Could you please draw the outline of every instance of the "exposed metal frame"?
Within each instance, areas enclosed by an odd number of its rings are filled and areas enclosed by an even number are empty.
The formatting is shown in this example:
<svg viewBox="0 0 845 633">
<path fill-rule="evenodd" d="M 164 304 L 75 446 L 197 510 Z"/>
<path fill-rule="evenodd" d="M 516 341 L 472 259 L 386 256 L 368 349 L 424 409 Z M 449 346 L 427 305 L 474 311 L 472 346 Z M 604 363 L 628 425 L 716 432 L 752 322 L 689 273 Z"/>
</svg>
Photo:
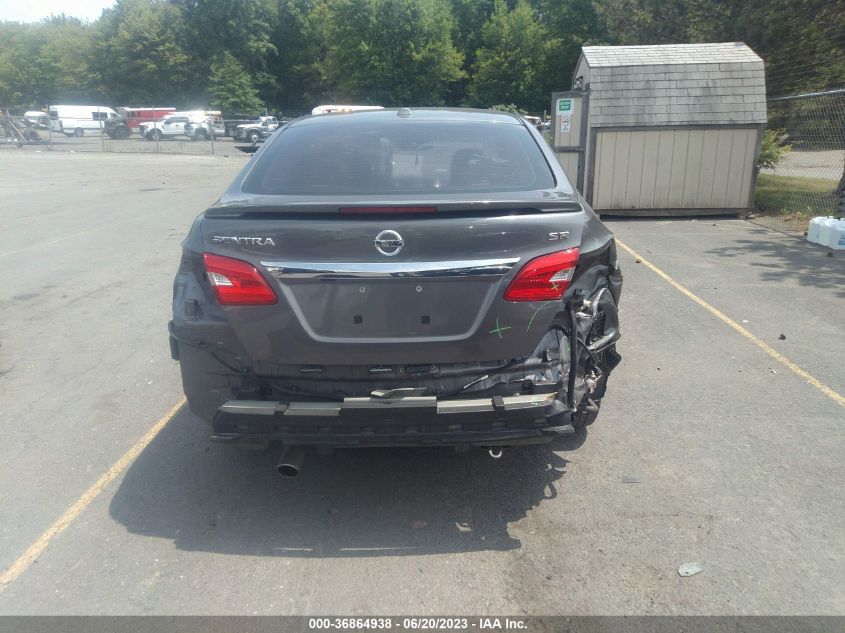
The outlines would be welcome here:
<svg viewBox="0 0 845 633">
<path fill-rule="evenodd" d="M 222 413 L 247 415 L 274 416 L 278 414 L 285 416 L 304 416 L 337 417 L 345 410 L 426 409 L 438 414 L 492 413 L 500 409 L 506 411 L 512 410 L 533 409 L 551 405 L 558 395 L 552 392 L 540 394 L 526 394 L 500 397 L 498 404 L 495 397 L 488 397 L 469 399 L 452 399 L 440 400 L 434 396 L 394 398 L 348 397 L 340 401 L 324 401 L 294 402 L 239 400 L 228 400 L 218 409 Z"/>
</svg>

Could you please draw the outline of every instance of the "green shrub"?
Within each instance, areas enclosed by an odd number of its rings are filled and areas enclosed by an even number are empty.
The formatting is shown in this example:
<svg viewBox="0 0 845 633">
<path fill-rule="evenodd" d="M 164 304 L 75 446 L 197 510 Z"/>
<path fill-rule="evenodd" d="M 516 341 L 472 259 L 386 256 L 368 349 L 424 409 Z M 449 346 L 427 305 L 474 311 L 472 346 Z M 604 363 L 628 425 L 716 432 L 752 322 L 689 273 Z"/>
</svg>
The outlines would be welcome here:
<svg viewBox="0 0 845 633">
<path fill-rule="evenodd" d="M 526 111 L 511 103 L 512 104 L 499 104 L 490 106 L 489 110 L 508 112 L 521 115 L 522 116 L 527 115 L 527 111 Z"/>
<path fill-rule="evenodd" d="M 781 145 L 778 138 L 783 135 L 784 131 L 780 130 L 766 129 L 764 133 L 761 148 L 760 155 L 757 161 L 758 168 L 774 168 L 775 166 L 792 147 L 789 145 Z"/>
</svg>

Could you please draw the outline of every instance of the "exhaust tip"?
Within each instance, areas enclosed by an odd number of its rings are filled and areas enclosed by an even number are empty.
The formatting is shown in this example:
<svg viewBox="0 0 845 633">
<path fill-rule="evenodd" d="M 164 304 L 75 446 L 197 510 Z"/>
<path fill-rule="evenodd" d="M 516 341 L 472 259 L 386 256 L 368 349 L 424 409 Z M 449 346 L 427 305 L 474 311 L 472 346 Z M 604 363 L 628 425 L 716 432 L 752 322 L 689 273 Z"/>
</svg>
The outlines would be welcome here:
<svg viewBox="0 0 845 633">
<path fill-rule="evenodd" d="M 292 445 L 294 446 L 287 446 L 282 452 L 277 462 L 276 471 L 282 476 L 286 478 L 293 478 L 297 477 L 305 457 L 305 452 L 302 446 Z"/>
<path fill-rule="evenodd" d="M 296 466 L 289 464 L 279 464 L 276 468 L 278 474 L 284 477 L 289 478 L 294 478 L 298 476 L 299 470 Z"/>
</svg>

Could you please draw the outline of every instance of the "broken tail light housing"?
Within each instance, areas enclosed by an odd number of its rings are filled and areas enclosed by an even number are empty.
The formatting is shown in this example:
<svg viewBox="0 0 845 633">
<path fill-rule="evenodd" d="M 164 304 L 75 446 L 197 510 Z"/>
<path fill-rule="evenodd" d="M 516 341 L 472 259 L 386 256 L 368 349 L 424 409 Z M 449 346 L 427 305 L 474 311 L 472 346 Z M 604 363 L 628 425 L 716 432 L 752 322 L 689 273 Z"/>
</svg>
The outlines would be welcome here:
<svg viewBox="0 0 845 633">
<path fill-rule="evenodd" d="M 271 305 L 278 302 L 276 294 L 255 266 L 245 261 L 221 256 L 208 253 L 204 253 L 203 258 L 208 280 L 220 305 L 229 306 Z"/>
<path fill-rule="evenodd" d="M 535 258 L 526 263 L 509 285 L 504 295 L 504 300 L 513 302 L 542 301 L 548 301 L 560 299 L 568 287 L 573 275 L 580 253 L 576 247 Z"/>
</svg>

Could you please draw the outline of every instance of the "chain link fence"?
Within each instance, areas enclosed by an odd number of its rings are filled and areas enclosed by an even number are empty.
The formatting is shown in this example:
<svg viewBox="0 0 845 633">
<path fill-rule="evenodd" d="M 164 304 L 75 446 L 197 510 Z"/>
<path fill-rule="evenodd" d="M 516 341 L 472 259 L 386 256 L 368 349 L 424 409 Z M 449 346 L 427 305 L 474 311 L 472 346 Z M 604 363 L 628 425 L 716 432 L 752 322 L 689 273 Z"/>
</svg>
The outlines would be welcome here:
<svg viewBox="0 0 845 633">
<path fill-rule="evenodd" d="M 181 154 L 210 156 L 215 155 L 239 154 L 242 147 L 252 146 L 264 140 L 253 141 L 248 138 L 234 138 L 238 124 L 247 123 L 248 119 L 223 119 L 223 132 L 200 135 L 175 134 L 171 136 L 141 136 L 136 129 L 122 134 L 110 134 L 102 120 L 99 129 L 84 129 L 80 135 L 66 129 L 64 133 L 55 130 L 46 111 L 40 112 L 41 118 L 37 117 L 38 111 L 19 108 L 0 108 L 0 150 L 75 152 L 133 153 Z M 310 111 L 284 111 L 279 119 L 282 123 L 310 113 Z M 257 116 L 249 119 L 257 120 Z"/>
<path fill-rule="evenodd" d="M 755 196 L 757 210 L 753 222 L 787 233 L 806 233 L 810 218 L 817 216 L 845 216 L 845 89 L 817 93 L 804 94 L 768 99 L 768 138 L 764 145 L 764 154 L 781 154 L 774 166 L 761 168 L 758 175 Z"/>
</svg>

